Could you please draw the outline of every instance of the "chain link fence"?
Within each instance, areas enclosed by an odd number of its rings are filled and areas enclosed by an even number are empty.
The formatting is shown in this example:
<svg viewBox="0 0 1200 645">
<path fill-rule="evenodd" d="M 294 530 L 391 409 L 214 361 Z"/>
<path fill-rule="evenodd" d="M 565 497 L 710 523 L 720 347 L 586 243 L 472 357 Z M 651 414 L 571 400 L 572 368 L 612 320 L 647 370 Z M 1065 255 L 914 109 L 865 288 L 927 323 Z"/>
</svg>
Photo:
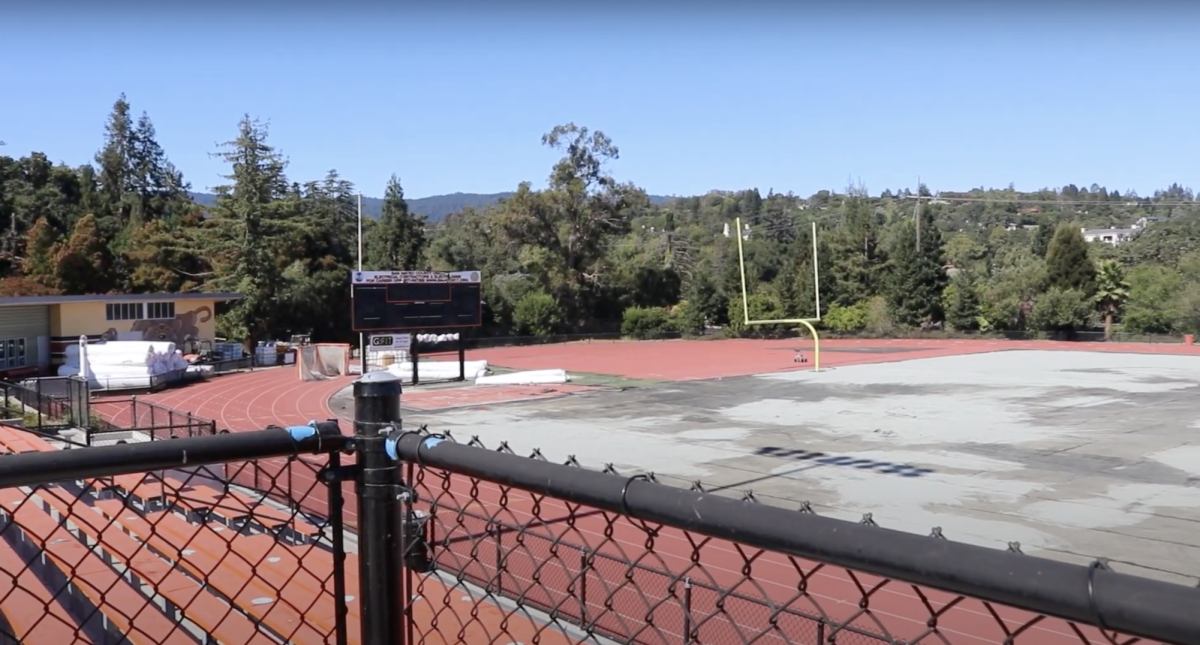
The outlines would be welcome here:
<svg viewBox="0 0 1200 645">
<path fill-rule="evenodd" d="M 238 484 L 256 460 L 204 464 L 206 450 L 234 456 L 254 445 L 254 435 L 227 435 L 180 441 L 58 451 L 35 435 L 0 427 L 0 478 L 9 483 L 27 473 L 24 484 L 0 488 L 0 641 L 41 645 L 129 643 L 140 645 L 214 643 L 238 645 L 292 643 L 319 644 L 347 642 L 347 625 L 357 614 L 343 572 L 354 567 L 354 554 L 341 551 L 341 515 L 300 511 L 300 504 L 279 502 L 280 482 L 270 482 L 275 496 Z M 197 464 L 107 476 L 101 463 L 86 464 L 94 459 L 146 465 L 176 450 L 175 462 Z M 319 469 L 318 457 L 294 459 L 297 442 L 280 429 L 269 432 L 282 457 L 291 454 L 296 465 Z M 297 503 L 325 486 L 314 475 L 305 486 L 288 489 L 287 498 Z"/>
<path fill-rule="evenodd" d="M 585 470 L 573 458 L 563 465 L 549 464 L 538 451 L 512 469 L 529 470 L 545 464 L 532 478 L 544 484 L 536 493 L 514 485 L 519 472 L 496 464 L 493 476 L 479 477 L 490 457 L 513 454 L 506 444 L 490 450 L 475 439 L 463 445 L 486 454 L 462 461 L 463 468 L 445 468 L 449 455 L 435 465 L 425 462 L 426 447 L 457 442 L 453 435 L 425 435 L 410 455 L 402 450 L 413 499 L 405 552 L 413 563 L 408 572 L 411 643 L 453 642 L 456 634 L 481 634 L 480 639 L 460 642 L 616 643 L 646 645 L 918 645 L 1068 645 L 1160 643 L 1108 629 L 1107 617 L 1144 609 L 1118 606 L 1134 598 L 1110 583 L 1099 598 L 1096 577 L 1113 573 L 1102 561 L 1088 568 L 1043 560 L 1012 549 L 1007 553 L 951 543 L 936 529 L 927 537 L 899 534 L 876 526 L 868 516 L 860 524 L 822 518 L 822 531 L 845 531 L 846 546 L 864 563 L 894 568 L 887 545 L 894 535 L 918 539 L 947 559 L 979 557 L 977 578 L 957 582 L 986 585 L 996 561 L 1033 577 L 1007 580 L 1027 595 L 1010 595 L 1012 604 L 999 601 L 1008 592 L 998 589 L 975 595 L 941 589 L 834 563 L 843 556 L 811 559 L 747 543 L 763 537 L 751 524 L 730 525 L 727 532 L 747 539 L 730 539 L 636 517 L 624 506 L 630 482 L 668 489 L 689 503 L 659 510 L 663 518 L 693 516 L 701 525 L 727 519 L 701 515 L 714 495 L 657 485 L 652 475 L 622 475 L 610 465 L 601 473 Z M 573 471 L 600 474 L 610 481 L 595 484 L 617 494 L 617 509 L 602 508 L 600 488 L 587 488 L 598 504 L 584 504 L 572 496 L 546 494 L 546 489 L 568 490 Z M 1056 589 L 1060 609 L 1073 602 L 1086 618 L 1029 609 L 1053 572 L 1069 573 L 1071 586 Z M 815 517 L 809 506 L 794 512 L 760 504 L 750 496 L 742 500 L 721 498 L 723 502 L 803 517 Z M 1195 589 L 1123 576 L 1123 582 L 1195 597 Z M 796 535 L 837 544 L 838 535 Z M 1200 620 L 1191 625 L 1190 643 L 1200 642 Z M 946 559 L 945 568 L 972 569 Z M 896 544 L 893 553 L 901 558 L 906 550 Z"/>
</svg>

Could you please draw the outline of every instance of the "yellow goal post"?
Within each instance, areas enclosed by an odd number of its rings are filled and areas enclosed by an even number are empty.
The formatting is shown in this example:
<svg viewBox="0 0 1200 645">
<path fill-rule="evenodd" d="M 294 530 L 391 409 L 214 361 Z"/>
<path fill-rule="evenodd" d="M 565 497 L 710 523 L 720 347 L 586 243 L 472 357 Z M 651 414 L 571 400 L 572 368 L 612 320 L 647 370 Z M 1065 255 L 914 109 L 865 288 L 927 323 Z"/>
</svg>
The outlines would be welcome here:
<svg viewBox="0 0 1200 645">
<path fill-rule="evenodd" d="M 751 320 L 749 315 L 748 300 L 748 293 L 744 260 L 743 241 L 744 232 L 740 216 L 735 221 L 739 265 L 741 280 L 742 302 L 745 325 L 788 324 L 796 324 L 804 326 L 810 333 L 814 342 L 813 350 L 814 366 L 814 371 L 820 371 L 820 342 L 819 335 L 813 323 L 821 321 L 821 315 L 819 289 L 819 271 L 817 233 L 816 221 L 812 223 L 813 268 L 814 276 L 814 291 L 816 318 L 775 319 L 771 320 Z"/>
</svg>

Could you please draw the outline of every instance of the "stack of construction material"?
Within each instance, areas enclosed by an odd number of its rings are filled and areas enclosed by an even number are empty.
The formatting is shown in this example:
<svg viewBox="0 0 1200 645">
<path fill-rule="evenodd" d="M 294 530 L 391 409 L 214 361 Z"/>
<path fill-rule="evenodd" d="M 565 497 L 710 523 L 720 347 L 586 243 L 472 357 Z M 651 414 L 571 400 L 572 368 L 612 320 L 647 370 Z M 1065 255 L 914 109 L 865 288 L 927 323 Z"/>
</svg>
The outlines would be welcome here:
<svg viewBox="0 0 1200 645">
<path fill-rule="evenodd" d="M 418 359 L 417 371 L 422 380 L 446 380 L 458 378 L 460 372 L 460 364 L 456 361 L 427 361 Z M 462 369 L 466 379 L 475 380 L 478 376 L 486 374 L 488 370 L 488 364 L 486 360 L 478 360 L 474 361 L 464 361 Z M 413 363 L 409 361 L 397 362 L 385 368 L 390 372 L 406 380 L 413 380 Z"/>
<path fill-rule="evenodd" d="M 153 377 L 187 369 L 188 365 L 172 342 L 134 341 L 110 341 L 85 344 L 82 353 L 80 344 L 67 346 L 65 362 L 58 370 L 59 375 L 84 375 L 93 388 L 114 389 L 149 387 Z"/>
</svg>

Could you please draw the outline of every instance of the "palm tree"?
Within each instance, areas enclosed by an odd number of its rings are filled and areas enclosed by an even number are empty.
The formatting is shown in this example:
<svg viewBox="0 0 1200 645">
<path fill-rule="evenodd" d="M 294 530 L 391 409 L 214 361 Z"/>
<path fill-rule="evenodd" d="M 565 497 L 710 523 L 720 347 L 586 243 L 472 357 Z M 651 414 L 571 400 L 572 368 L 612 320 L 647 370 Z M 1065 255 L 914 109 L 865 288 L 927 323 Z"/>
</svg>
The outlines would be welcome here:
<svg viewBox="0 0 1200 645">
<path fill-rule="evenodd" d="M 1105 260 L 1098 263 L 1096 280 L 1097 290 L 1095 298 L 1101 313 L 1104 317 L 1105 331 L 1105 340 L 1111 340 L 1111 332 L 1113 317 L 1117 315 L 1129 296 L 1129 286 L 1125 279 L 1124 272 L 1120 264 L 1113 260 Z"/>
</svg>

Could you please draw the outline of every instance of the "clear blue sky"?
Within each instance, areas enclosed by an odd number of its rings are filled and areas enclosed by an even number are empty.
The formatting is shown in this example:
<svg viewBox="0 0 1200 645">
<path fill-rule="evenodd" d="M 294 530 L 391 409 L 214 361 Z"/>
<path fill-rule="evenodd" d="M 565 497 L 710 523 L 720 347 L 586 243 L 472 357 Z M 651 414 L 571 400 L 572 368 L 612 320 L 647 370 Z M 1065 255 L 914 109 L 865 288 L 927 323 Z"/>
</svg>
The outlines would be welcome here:
<svg viewBox="0 0 1200 645">
<path fill-rule="evenodd" d="M 1163 3 L 999 2 L 967 9 L 948 1 L 897 6 L 849 1 L 820 7 L 747 0 L 720 10 L 708 4 L 620 0 L 572 10 L 563 3 L 517 3 L 504 12 L 476 3 L 443 1 L 438 11 L 404 3 L 321 4 L 189 3 L 192 9 L 163 9 L 165 3 L 128 3 L 108 16 L 79 2 L 44 1 L 39 8 L 5 8 L 0 32 L 0 139 L 8 143 L 0 152 L 20 156 L 36 149 L 71 165 L 89 161 L 101 144 L 103 123 L 114 99 L 124 91 L 136 112 L 148 111 L 169 156 L 199 192 L 219 183 L 222 164 L 208 155 L 232 136 L 243 112 L 270 122 L 271 140 L 289 159 L 292 180 L 316 179 L 335 168 L 368 195 L 380 195 L 390 173 L 399 174 L 409 196 L 512 190 L 522 179 L 543 185 L 555 156 L 539 144 L 541 134 L 569 120 L 609 134 L 622 151 L 613 173 L 659 195 L 754 187 L 807 194 L 861 180 L 874 195 L 885 188 L 915 187 L 918 176 L 936 191 L 1014 184 L 1020 189 L 1094 183 L 1145 194 L 1171 182 L 1196 186 L 1200 151 L 1200 3 Z"/>
</svg>

